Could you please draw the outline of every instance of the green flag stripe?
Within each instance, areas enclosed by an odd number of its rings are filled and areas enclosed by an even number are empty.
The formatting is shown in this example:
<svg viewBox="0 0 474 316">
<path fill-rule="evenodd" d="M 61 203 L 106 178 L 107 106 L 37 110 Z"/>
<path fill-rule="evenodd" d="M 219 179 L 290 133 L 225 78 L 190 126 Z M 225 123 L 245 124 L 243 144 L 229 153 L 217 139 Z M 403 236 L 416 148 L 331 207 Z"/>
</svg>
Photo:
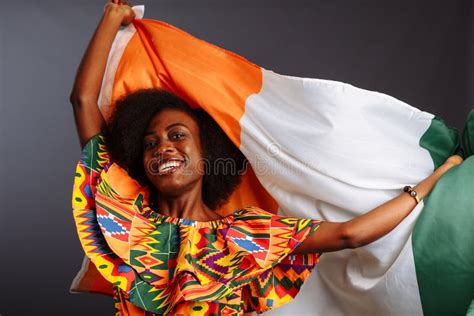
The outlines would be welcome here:
<svg viewBox="0 0 474 316">
<path fill-rule="evenodd" d="M 420 141 L 420 146 L 428 150 L 434 163 L 435 168 L 439 167 L 449 156 L 457 152 L 459 145 L 459 134 L 458 130 L 447 126 L 442 119 L 435 117 L 432 121 L 430 126 L 421 138 Z"/>
<path fill-rule="evenodd" d="M 421 214 L 414 228 L 412 241 L 417 278 L 424 315 L 465 315 L 474 296 L 474 156 L 470 156 L 462 165 L 453 168 L 443 175 L 429 196 L 424 199 L 424 206 Z M 453 129 L 443 126 L 442 120 L 434 120 L 432 126 L 425 134 L 420 142 L 422 146 L 429 150 L 436 166 L 440 165 L 447 157 L 458 150 L 459 135 L 453 133 Z M 463 138 L 468 137 L 473 140 L 474 135 L 465 130 Z M 463 147 L 463 153 L 469 152 Z"/>
</svg>

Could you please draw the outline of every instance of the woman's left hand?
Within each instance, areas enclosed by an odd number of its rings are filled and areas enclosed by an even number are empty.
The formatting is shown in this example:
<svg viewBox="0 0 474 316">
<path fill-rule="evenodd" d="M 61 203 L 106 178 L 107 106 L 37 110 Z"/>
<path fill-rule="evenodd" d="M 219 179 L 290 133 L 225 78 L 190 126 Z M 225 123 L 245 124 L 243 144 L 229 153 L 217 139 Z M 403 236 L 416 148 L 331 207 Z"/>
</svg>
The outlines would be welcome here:
<svg viewBox="0 0 474 316">
<path fill-rule="evenodd" d="M 458 155 L 453 155 L 449 157 L 448 157 L 446 161 L 434 172 L 437 173 L 440 175 L 444 174 L 447 171 L 453 167 L 459 165 L 464 161 L 462 157 Z"/>
<path fill-rule="evenodd" d="M 462 157 L 458 155 L 452 155 L 446 160 L 445 164 L 447 164 L 451 166 L 456 166 L 460 164 L 464 161 Z"/>
</svg>

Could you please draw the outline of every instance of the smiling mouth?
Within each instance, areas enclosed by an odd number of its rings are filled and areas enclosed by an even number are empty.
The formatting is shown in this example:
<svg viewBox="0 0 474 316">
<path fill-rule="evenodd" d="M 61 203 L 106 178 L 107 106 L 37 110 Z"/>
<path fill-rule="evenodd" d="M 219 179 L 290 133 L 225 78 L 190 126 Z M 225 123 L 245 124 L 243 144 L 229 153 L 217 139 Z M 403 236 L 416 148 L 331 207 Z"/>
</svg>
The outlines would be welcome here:
<svg viewBox="0 0 474 316">
<path fill-rule="evenodd" d="M 158 170 L 157 175 L 161 176 L 164 175 L 168 175 L 174 173 L 183 167 L 185 163 L 185 160 L 181 159 L 171 159 L 163 162 L 158 165 L 157 172 Z"/>
</svg>

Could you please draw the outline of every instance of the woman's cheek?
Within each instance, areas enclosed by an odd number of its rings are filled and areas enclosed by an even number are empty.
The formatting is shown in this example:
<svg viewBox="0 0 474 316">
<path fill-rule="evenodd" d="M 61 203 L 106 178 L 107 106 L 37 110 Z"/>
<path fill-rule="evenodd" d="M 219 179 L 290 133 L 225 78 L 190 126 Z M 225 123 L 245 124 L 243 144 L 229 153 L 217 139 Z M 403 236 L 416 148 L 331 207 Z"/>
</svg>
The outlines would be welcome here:
<svg viewBox="0 0 474 316">
<path fill-rule="evenodd" d="M 197 162 L 196 170 L 198 175 L 203 176 L 205 174 L 206 170 L 206 162 L 203 158 L 199 158 Z"/>
<path fill-rule="evenodd" d="M 156 162 L 155 159 L 151 158 L 145 158 L 144 161 L 144 167 L 146 175 L 149 176 L 156 174 L 158 170 L 157 169 L 158 167 Z"/>
</svg>

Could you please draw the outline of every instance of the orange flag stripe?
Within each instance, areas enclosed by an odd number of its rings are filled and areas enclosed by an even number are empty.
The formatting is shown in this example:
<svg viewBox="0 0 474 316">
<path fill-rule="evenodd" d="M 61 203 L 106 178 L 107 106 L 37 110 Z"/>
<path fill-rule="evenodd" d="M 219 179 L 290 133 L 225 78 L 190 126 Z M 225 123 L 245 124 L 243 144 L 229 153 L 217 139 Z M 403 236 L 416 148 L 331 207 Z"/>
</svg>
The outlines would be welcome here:
<svg viewBox="0 0 474 316">
<path fill-rule="evenodd" d="M 116 73 L 113 91 L 113 101 L 125 94 L 141 88 L 163 88 L 180 96 L 194 107 L 202 107 L 212 116 L 235 144 L 240 147 L 240 128 L 239 121 L 245 110 L 245 102 L 250 95 L 258 93 L 262 86 L 262 73 L 260 67 L 235 54 L 198 39 L 166 23 L 152 20 L 138 20 L 133 23 L 137 32 L 127 45 Z"/>
</svg>

